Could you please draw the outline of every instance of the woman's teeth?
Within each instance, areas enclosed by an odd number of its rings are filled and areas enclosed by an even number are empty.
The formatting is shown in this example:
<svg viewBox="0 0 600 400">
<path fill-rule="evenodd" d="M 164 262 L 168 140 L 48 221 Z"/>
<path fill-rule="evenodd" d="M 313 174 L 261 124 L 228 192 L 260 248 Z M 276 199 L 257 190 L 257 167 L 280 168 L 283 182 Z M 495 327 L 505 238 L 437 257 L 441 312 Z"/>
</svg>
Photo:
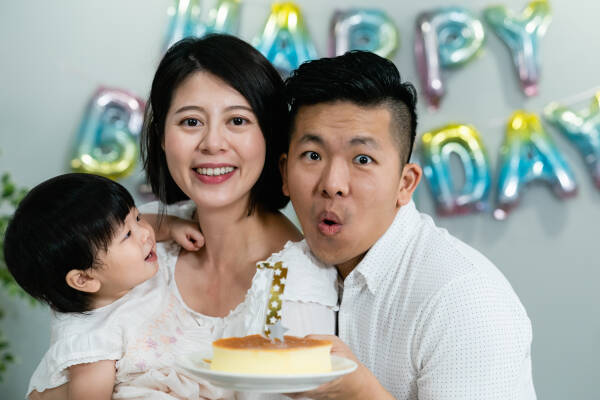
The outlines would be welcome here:
<svg viewBox="0 0 600 400">
<path fill-rule="evenodd" d="M 215 176 L 217 176 L 227 174 L 233 171 L 235 167 L 222 167 L 220 168 L 198 168 L 197 167 L 196 172 L 202 175 Z"/>
</svg>

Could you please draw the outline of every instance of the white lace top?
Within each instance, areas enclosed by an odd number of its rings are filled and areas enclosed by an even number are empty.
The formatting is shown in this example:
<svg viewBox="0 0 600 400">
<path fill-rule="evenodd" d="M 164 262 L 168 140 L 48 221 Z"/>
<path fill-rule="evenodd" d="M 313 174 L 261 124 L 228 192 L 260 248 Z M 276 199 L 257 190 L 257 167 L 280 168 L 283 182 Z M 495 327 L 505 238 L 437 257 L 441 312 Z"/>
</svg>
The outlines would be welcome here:
<svg viewBox="0 0 600 400">
<path fill-rule="evenodd" d="M 234 394 L 189 377 L 177 367 L 175 359 L 182 354 L 201 351 L 210 357 L 212 341 L 222 337 L 239 336 L 263 332 L 266 324 L 281 318 L 283 325 L 290 328 L 289 334 L 302 336 L 309 333 L 334 334 L 338 298 L 336 269 L 320 263 L 313 257 L 304 241 L 287 243 L 283 249 L 257 265 L 257 271 L 244 300 L 224 318 L 207 316 L 193 311 L 183 303 L 174 278 L 174 272 L 180 248 L 175 242 L 160 243 L 157 247 L 159 271 L 154 277 L 136 287 L 114 303 L 85 314 L 70 314 L 53 313 L 51 323 L 51 345 L 30 380 L 28 394 L 34 390 L 41 391 L 62 385 L 68 381 L 68 367 L 78 364 L 106 360 L 117 360 L 117 374 L 113 399 L 151 398 L 167 399 L 230 398 L 253 398 L 250 394 Z M 175 208 L 182 217 L 191 216 L 193 209 L 187 203 Z M 146 207 L 141 207 L 142 212 L 156 212 Z"/>
</svg>

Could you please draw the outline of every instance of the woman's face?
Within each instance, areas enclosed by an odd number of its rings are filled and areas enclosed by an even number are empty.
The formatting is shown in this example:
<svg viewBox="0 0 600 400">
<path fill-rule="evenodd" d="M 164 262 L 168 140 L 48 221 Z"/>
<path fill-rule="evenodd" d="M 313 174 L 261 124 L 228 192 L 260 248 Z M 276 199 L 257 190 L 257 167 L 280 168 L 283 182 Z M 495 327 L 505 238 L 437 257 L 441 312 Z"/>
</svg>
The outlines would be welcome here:
<svg viewBox="0 0 600 400">
<path fill-rule="evenodd" d="M 236 205 L 247 207 L 250 191 L 260 176 L 265 161 L 266 145 L 256 117 L 247 100 L 238 92 L 219 78 L 207 72 L 201 71 L 188 76 L 174 92 L 172 101 L 165 120 L 165 133 L 163 146 L 169 171 L 175 182 L 200 208 L 218 208 Z"/>
</svg>

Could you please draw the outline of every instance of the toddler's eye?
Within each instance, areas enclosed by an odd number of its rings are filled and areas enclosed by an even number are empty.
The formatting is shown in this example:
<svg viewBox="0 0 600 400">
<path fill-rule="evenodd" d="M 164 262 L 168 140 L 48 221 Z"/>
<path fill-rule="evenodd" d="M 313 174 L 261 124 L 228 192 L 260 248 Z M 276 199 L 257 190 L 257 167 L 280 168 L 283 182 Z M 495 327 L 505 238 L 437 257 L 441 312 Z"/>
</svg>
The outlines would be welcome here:
<svg viewBox="0 0 600 400">
<path fill-rule="evenodd" d="M 369 156 L 363 154 L 356 156 L 353 160 L 354 162 L 359 164 L 362 165 L 366 165 L 374 161 L 373 160 L 370 156 Z"/>
<path fill-rule="evenodd" d="M 319 153 L 312 151 L 307 151 L 302 154 L 302 156 L 312 161 L 317 161 L 321 159 Z"/>
<path fill-rule="evenodd" d="M 130 237 L 131 235 L 131 231 L 128 231 L 126 234 L 124 239 L 126 239 Z"/>
<path fill-rule="evenodd" d="M 136 221 L 139 221 L 137 222 L 141 221 L 141 217 L 139 213 L 136 217 Z"/>
</svg>

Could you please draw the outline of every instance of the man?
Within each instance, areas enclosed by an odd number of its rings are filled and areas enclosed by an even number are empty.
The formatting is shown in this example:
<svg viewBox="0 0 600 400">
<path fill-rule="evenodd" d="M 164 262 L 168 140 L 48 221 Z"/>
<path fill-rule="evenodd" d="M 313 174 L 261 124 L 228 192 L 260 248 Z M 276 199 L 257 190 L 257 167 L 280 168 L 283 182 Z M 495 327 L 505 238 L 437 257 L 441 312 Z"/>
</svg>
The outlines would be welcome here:
<svg viewBox="0 0 600 400">
<path fill-rule="evenodd" d="M 530 368 L 531 324 L 523 307 L 508 282 L 492 263 L 479 253 L 435 225 L 429 217 L 417 211 L 411 197 L 423 174 L 420 167 L 409 162 L 416 131 L 415 88 L 408 83 L 402 83 L 394 63 L 368 52 L 350 52 L 342 56 L 305 63 L 286 81 L 291 113 L 289 153 L 281 158 L 284 192 L 289 195 L 311 250 L 321 260 L 336 266 L 343 281 L 338 324 L 338 337 L 326 337 L 334 342 L 333 353 L 357 360 L 357 371 L 302 395 L 313 398 L 370 399 L 536 399 Z"/>
</svg>

